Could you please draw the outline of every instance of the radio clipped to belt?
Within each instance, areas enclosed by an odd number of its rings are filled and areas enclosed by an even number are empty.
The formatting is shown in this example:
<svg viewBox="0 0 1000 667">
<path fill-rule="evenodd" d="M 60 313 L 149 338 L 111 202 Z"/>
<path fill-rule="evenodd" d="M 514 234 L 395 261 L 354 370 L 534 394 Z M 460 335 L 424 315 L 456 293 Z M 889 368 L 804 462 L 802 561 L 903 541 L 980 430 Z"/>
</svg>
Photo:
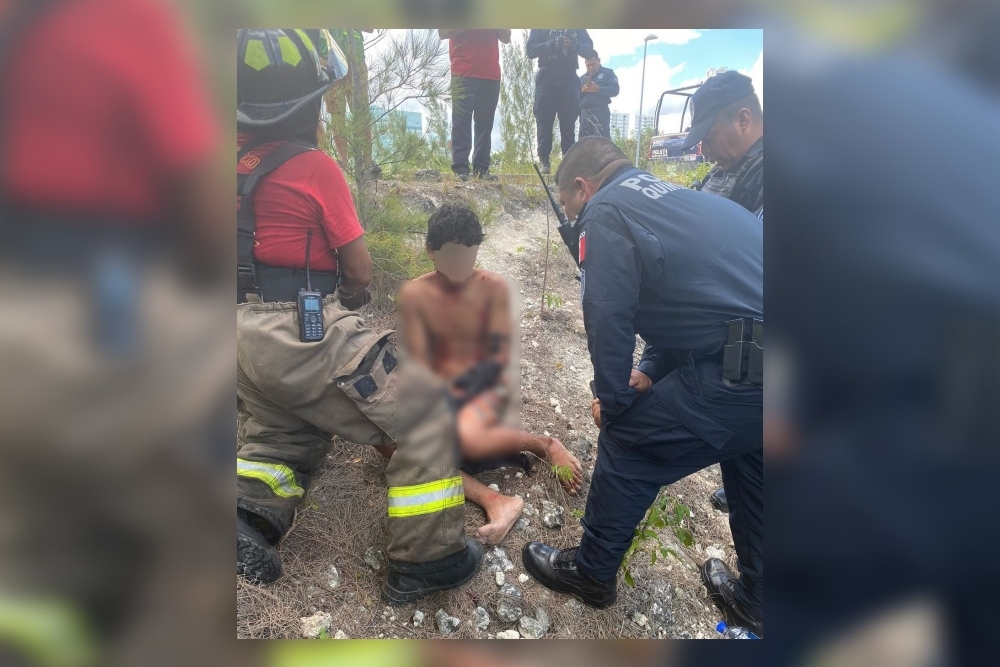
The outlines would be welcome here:
<svg viewBox="0 0 1000 667">
<path fill-rule="evenodd" d="M 733 384 L 750 384 L 762 386 L 763 382 L 763 321 L 755 318 L 743 318 L 726 321 L 727 333 L 727 342 L 724 348 L 723 365 L 723 380 Z"/>
</svg>

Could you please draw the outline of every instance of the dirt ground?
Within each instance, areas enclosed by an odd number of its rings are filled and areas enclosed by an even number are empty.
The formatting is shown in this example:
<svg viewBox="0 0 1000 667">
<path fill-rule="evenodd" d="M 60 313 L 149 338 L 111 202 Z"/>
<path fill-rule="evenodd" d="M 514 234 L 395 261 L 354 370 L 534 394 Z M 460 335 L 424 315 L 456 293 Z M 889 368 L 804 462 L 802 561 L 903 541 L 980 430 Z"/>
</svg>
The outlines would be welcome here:
<svg viewBox="0 0 1000 667">
<path fill-rule="evenodd" d="M 479 256 L 479 266 L 502 274 L 515 285 L 520 297 L 521 428 L 557 437 L 580 457 L 585 470 L 585 484 L 577 497 L 566 496 L 545 463 L 536 459 L 529 475 L 512 468 L 482 473 L 478 479 L 512 495 L 517 494 L 538 511 L 544 499 L 566 508 L 562 529 L 544 528 L 540 515 L 525 516 L 530 525 L 513 529 L 500 545 L 514 566 L 504 578 L 523 592 L 523 609 L 531 617 L 540 606 L 552 620 L 546 638 L 713 638 L 720 615 L 706 595 L 696 568 L 708 555 L 721 555 L 736 569 L 728 519 L 709 504 L 708 495 L 722 483 L 716 465 L 673 484 L 667 491 L 689 507 L 692 515 L 685 522 L 696 543 L 686 549 L 667 531 L 663 541 L 680 556 L 660 560 L 651 568 L 648 549 L 633 561 L 634 589 L 619 578 L 619 601 L 607 610 L 593 610 L 562 594 L 552 593 L 531 579 L 522 584 L 521 546 L 537 539 L 558 547 L 576 546 L 582 533 L 576 516 L 582 513 L 597 452 L 597 430 L 589 416 L 591 369 L 583 323 L 576 268 L 555 229 L 557 222 L 534 187 L 497 183 L 459 183 L 449 179 L 441 183 L 404 183 L 380 185 L 399 194 L 412 207 L 430 211 L 445 200 L 469 198 L 497 200 L 501 209 L 489 226 Z M 300 618 L 326 611 L 333 617 L 327 635 L 333 638 L 338 631 L 351 638 L 440 638 L 434 618 L 439 608 L 462 621 L 450 638 L 492 638 L 500 631 L 518 629 L 518 622 L 503 623 L 494 611 L 500 597 L 494 572 L 484 567 L 470 583 L 458 589 L 431 595 L 413 604 L 390 608 L 378 598 L 382 573 L 373 570 L 363 559 L 369 547 L 384 548 L 387 541 L 384 463 L 377 452 L 338 440 L 302 503 L 293 529 L 280 546 L 285 575 L 275 584 L 254 587 L 237 579 L 237 635 L 242 638 L 293 638 L 302 636 Z M 560 296 L 557 308 L 551 298 L 542 315 L 547 223 L 551 227 L 546 294 Z M 466 503 L 468 535 L 486 520 L 479 507 Z M 484 607 L 492 619 L 486 630 L 476 629 L 476 606 Z M 391 320 L 384 316 L 368 320 L 374 328 L 391 327 Z M 427 616 L 419 628 L 410 621 L 417 609 Z"/>
</svg>

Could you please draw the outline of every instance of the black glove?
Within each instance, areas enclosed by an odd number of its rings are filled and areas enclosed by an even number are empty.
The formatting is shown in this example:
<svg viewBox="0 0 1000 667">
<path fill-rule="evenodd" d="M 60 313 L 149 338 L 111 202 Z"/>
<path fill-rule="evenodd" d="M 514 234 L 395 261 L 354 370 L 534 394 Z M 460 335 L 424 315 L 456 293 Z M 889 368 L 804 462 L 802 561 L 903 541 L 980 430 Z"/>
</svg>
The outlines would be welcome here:
<svg viewBox="0 0 1000 667">
<path fill-rule="evenodd" d="M 350 310 L 354 311 L 371 302 L 371 295 L 366 288 L 359 292 L 351 293 L 338 288 L 337 294 L 341 305 Z"/>
</svg>

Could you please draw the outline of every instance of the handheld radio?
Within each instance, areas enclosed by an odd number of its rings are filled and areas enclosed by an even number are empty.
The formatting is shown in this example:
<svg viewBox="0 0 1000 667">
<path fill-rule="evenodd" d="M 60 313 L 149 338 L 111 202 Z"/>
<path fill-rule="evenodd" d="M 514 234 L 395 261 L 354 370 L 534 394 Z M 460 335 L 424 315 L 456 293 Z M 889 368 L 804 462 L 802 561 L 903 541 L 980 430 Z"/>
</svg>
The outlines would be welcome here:
<svg viewBox="0 0 1000 667">
<path fill-rule="evenodd" d="M 309 259 L 311 247 L 311 238 L 314 231 L 310 229 L 307 234 L 306 255 L 306 270 L 307 288 L 299 290 L 297 301 L 300 325 L 300 342 L 314 342 L 321 341 L 324 336 L 324 329 L 322 305 L 322 293 L 312 290 L 309 263 Z"/>
</svg>

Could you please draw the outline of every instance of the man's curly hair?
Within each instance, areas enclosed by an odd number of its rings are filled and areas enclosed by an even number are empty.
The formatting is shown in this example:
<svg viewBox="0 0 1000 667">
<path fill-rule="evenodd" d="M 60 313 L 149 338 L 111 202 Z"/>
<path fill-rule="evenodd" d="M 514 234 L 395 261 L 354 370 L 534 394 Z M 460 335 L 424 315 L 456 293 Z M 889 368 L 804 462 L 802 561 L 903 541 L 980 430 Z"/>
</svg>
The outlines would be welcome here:
<svg viewBox="0 0 1000 667">
<path fill-rule="evenodd" d="M 435 211 L 428 220 L 427 247 L 433 251 L 439 250 L 443 245 L 450 242 L 460 244 L 468 247 L 479 245 L 484 237 L 482 227 L 477 215 L 467 206 L 452 204 L 444 204 Z"/>
</svg>

